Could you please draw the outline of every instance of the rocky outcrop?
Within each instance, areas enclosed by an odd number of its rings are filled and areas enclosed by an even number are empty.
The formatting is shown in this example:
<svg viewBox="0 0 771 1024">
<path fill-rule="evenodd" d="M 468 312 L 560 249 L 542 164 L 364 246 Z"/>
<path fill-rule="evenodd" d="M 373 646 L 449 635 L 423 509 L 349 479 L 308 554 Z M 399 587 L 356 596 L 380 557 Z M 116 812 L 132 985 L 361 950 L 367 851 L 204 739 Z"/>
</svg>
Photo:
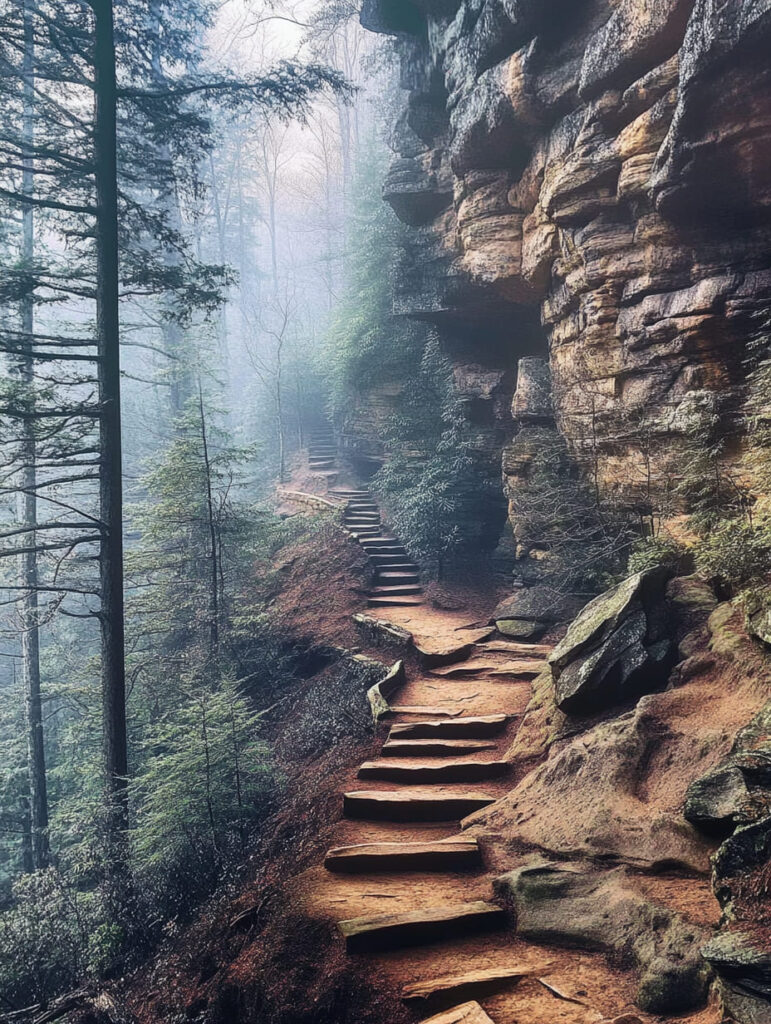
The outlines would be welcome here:
<svg viewBox="0 0 771 1024">
<path fill-rule="evenodd" d="M 499 632 L 506 636 L 517 639 L 538 639 L 553 625 L 570 621 L 580 610 L 583 603 L 581 599 L 557 593 L 549 587 L 541 586 L 518 589 L 512 596 L 501 601 L 494 610 L 493 619 Z"/>
<path fill-rule="evenodd" d="M 709 972 L 701 955 L 701 947 L 709 933 L 685 921 L 676 914 L 641 897 L 622 871 L 603 872 L 584 865 L 541 861 L 518 868 L 498 878 L 495 884 L 496 893 L 515 911 L 517 933 L 520 937 L 548 944 L 569 945 L 598 950 L 636 966 L 640 975 L 636 1002 L 644 1010 L 658 1014 L 681 1013 L 703 1004 L 706 998 Z"/>
<path fill-rule="evenodd" d="M 771 283 L 771 124 L 767 117 L 771 88 L 767 55 L 771 34 L 771 0 L 588 0 L 579 4 L 565 0 L 366 0 L 361 18 L 368 28 L 397 35 L 405 103 L 393 136 L 394 162 L 384 195 L 410 228 L 395 290 L 395 310 L 434 324 L 455 364 L 513 374 L 520 359 L 535 357 L 551 365 L 554 421 L 580 464 L 590 469 L 603 491 L 635 509 L 658 508 L 682 474 L 685 439 L 691 429 L 731 433 L 726 459 L 739 458 L 748 358 L 765 351 Z M 551 422 L 524 423 L 515 400 L 514 421 L 503 403 L 484 407 L 499 423 L 486 436 L 506 447 L 506 488 L 516 533 L 513 493 L 526 450 L 527 432 L 553 429 Z"/>
<path fill-rule="evenodd" d="M 670 572 L 663 568 L 654 568 L 630 577 L 613 589 L 590 602 L 572 623 L 566 636 L 549 657 L 554 680 L 557 706 L 565 713 L 582 714 L 619 705 L 664 685 L 673 662 L 674 646 L 674 621 L 666 600 L 665 589 Z"/>
<path fill-rule="evenodd" d="M 677 699 L 670 693 L 644 697 L 634 711 L 614 720 L 596 725 L 566 743 L 493 807 L 468 820 L 467 825 L 476 833 L 505 837 L 514 850 L 535 849 L 561 857 L 606 858 L 649 869 L 666 863 L 706 875 L 713 844 L 680 816 L 686 787 L 698 772 L 698 762 L 709 757 L 702 740 L 692 727 L 686 735 L 673 734 L 666 722 Z M 692 772 L 662 780 L 654 793 L 650 785 L 650 774 L 659 758 L 694 766 Z"/>
</svg>

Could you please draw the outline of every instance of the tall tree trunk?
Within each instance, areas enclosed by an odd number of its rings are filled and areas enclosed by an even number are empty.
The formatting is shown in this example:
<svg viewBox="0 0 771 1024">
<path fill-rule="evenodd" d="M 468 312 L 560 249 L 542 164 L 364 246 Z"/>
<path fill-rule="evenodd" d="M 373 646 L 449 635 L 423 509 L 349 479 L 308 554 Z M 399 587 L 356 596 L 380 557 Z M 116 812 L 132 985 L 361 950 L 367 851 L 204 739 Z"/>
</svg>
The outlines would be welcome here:
<svg viewBox="0 0 771 1024">
<path fill-rule="evenodd" d="M 103 752 L 106 793 L 109 804 L 109 829 L 116 871 L 127 865 L 128 781 L 125 681 L 122 508 L 122 469 L 120 392 L 119 305 L 119 266 L 116 121 L 116 77 L 113 8 L 111 0 L 90 0 L 95 17 L 94 54 L 95 90 L 94 149 L 97 209 L 96 230 L 97 271 L 97 340 L 100 411 L 100 506 L 101 536 L 99 557 L 101 590 Z"/>
<path fill-rule="evenodd" d="M 22 665 L 26 713 L 29 789 L 29 813 L 32 864 L 36 870 L 46 867 L 49 860 L 47 784 L 42 713 L 38 618 L 38 573 L 35 532 L 27 534 L 26 552 L 20 556 L 20 585 L 23 589 L 20 608 Z M 34 27 L 32 17 L 32 0 L 24 0 L 23 111 L 22 195 L 32 198 L 34 188 Z M 22 420 L 20 492 L 18 498 L 20 523 L 30 530 L 37 525 L 36 469 L 37 449 L 33 416 Z M 34 401 L 34 366 L 32 353 L 34 324 L 34 295 L 30 289 L 23 297 L 21 305 L 22 354 L 18 368 L 21 382 L 30 402 Z M 26 270 L 32 275 L 34 260 L 34 210 L 31 202 L 22 209 L 22 262 Z"/>
<path fill-rule="evenodd" d="M 172 417 L 179 418 L 184 408 L 186 400 L 190 397 L 191 383 L 185 359 L 184 345 L 185 341 L 183 329 L 175 319 L 163 319 L 161 330 L 164 350 L 170 360 L 170 401 Z M 162 64 L 163 46 L 161 35 L 164 0 L 151 0 L 149 11 L 151 27 L 151 75 L 154 85 L 160 89 L 166 88 L 167 83 Z M 181 232 L 182 216 L 176 185 L 172 179 L 171 187 L 162 189 L 158 197 L 159 205 L 166 212 L 170 229 L 174 232 Z M 164 246 L 162 256 L 164 266 L 170 269 L 180 266 L 181 258 L 177 249 L 171 246 Z M 170 146 L 166 143 L 158 145 L 158 156 L 160 161 L 170 166 L 172 158 Z M 167 312 L 171 311 L 168 303 Z"/>
<path fill-rule="evenodd" d="M 211 465 L 209 456 L 208 441 L 201 382 L 199 378 L 199 404 L 201 435 L 207 496 L 207 513 L 210 550 L 210 653 L 213 665 L 219 643 L 219 570 L 217 534 L 214 512 Z"/>
</svg>

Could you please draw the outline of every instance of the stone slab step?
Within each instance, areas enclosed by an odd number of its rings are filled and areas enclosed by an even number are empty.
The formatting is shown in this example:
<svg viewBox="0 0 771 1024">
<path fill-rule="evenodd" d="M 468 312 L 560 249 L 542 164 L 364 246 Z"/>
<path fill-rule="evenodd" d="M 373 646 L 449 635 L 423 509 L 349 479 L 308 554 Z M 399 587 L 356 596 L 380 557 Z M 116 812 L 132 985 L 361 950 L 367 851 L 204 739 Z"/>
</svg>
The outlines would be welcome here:
<svg viewBox="0 0 771 1024">
<path fill-rule="evenodd" d="M 420 756 L 437 757 L 460 756 L 497 748 L 496 741 L 480 739 L 419 739 L 389 739 L 383 746 L 381 752 L 382 756 L 401 757 Z"/>
<path fill-rule="evenodd" d="M 363 498 L 368 499 L 371 497 L 369 491 L 361 489 L 337 488 L 332 492 L 341 497 L 358 498 Z"/>
<path fill-rule="evenodd" d="M 496 798 L 483 793 L 471 792 L 432 792 L 428 790 L 401 790 L 391 791 L 361 790 L 344 793 L 344 815 L 351 820 L 374 820 L 408 822 L 458 821 L 475 811 L 490 805 Z"/>
<path fill-rule="evenodd" d="M 387 550 L 394 549 L 401 551 L 405 550 L 402 542 L 395 537 L 380 534 L 368 542 L 371 546 L 375 547 L 380 546 Z"/>
<path fill-rule="evenodd" d="M 422 597 L 408 597 L 410 596 L 398 597 L 372 597 L 368 599 L 367 604 L 369 608 L 388 607 L 406 607 L 422 605 L 424 602 Z"/>
<path fill-rule="evenodd" d="M 511 717 L 505 714 L 493 714 L 482 716 L 470 716 L 419 722 L 397 723 L 392 725 L 388 737 L 388 742 L 395 740 L 440 738 L 472 739 L 499 735 L 506 727 Z"/>
<path fill-rule="evenodd" d="M 413 784 L 471 783 L 500 777 L 510 771 L 511 766 L 508 762 L 499 760 L 484 761 L 464 760 L 450 761 L 440 764 L 395 764 L 386 759 L 362 763 L 357 774 L 359 778 Z"/>
<path fill-rule="evenodd" d="M 438 667 L 432 669 L 432 674 L 450 678 L 486 672 L 495 675 L 511 675 L 529 677 L 535 677 L 546 668 L 548 663 L 544 660 L 528 659 L 522 659 L 500 662 L 490 660 L 472 659 L 461 663 Z"/>
<path fill-rule="evenodd" d="M 431 842 L 389 842 L 353 845 L 332 849 L 327 853 L 324 864 L 328 870 L 338 873 L 364 873 L 380 871 L 450 871 L 474 868 L 481 864 L 481 852 L 475 839 L 454 839 Z"/>
<path fill-rule="evenodd" d="M 479 901 L 451 904 L 402 913 L 360 917 L 339 922 L 338 927 L 345 939 L 347 952 L 368 952 L 401 948 L 446 940 L 450 938 L 494 930 L 504 926 L 506 918 L 505 912 L 495 904 Z"/>
<path fill-rule="evenodd" d="M 528 977 L 547 969 L 544 965 L 534 967 L 518 966 L 473 970 L 461 974 L 438 977 L 407 985 L 402 991 L 402 1000 L 408 1004 L 424 1004 L 434 1000 L 453 1001 L 474 996 L 478 998 L 492 995 Z"/>
<path fill-rule="evenodd" d="M 390 553 L 378 554 L 370 555 L 371 560 L 379 567 L 384 568 L 391 568 L 404 569 L 418 571 L 418 566 L 413 562 L 409 561 L 405 555 Z"/>
<path fill-rule="evenodd" d="M 359 502 L 349 501 L 347 507 L 348 510 L 353 512 L 364 511 L 379 512 L 380 510 L 376 503 L 369 501 L 361 501 Z"/>
<path fill-rule="evenodd" d="M 383 585 L 399 585 L 419 582 L 419 572 L 394 571 L 390 568 L 386 570 L 376 569 L 376 579 L 384 581 Z"/>
<path fill-rule="evenodd" d="M 475 643 L 475 648 L 483 654 L 490 653 L 506 653 L 522 657 L 547 658 L 554 649 L 553 645 L 520 643 L 511 641 L 494 640 L 482 643 Z"/>
<path fill-rule="evenodd" d="M 424 1020 L 420 1024 L 493 1024 L 492 1020 L 477 1001 L 470 1001 L 447 1010 Z"/>
<path fill-rule="evenodd" d="M 411 706 L 391 705 L 388 714 L 427 716 L 431 718 L 436 718 L 440 716 L 445 716 L 449 719 L 461 715 L 461 711 L 457 710 L 440 707 L 422 706 L 423 705 Z"/>
<path fill-rule="evenodd" d="M 422 588 L 419 583 L 409 583 L 404 585 L 391 585 L 377 586 L 370 591 L 370 595 L 375 597 L 380 596 L 388 597 L 389 596 L 401 596 L 422 593 Z"/>
</svg>

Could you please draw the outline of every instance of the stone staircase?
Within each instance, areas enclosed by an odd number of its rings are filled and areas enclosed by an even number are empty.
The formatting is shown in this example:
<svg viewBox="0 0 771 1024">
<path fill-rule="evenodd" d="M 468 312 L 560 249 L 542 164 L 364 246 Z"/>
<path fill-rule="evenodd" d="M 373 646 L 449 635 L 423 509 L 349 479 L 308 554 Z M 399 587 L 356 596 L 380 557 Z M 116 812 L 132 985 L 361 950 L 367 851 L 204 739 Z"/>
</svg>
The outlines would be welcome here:
<svg viewBox="0 0 771 1024">
<path fill-rule="evenodd" d="M 337 446 L 331 426 L 325 425 L 310 432 L 308 447 L 308 461 L 309 469 L 313 472 L 329 475 L 337 472 Z"/>
<path fill-rule="evenodd" d="M 368 490 L 359 488 L 329 490 L 330 495 L 346 501 L 344 525 L 366 552 L 374 568 L 375 585 L 369 595 L 368 607 L 397 607 L 423 604 L 423 593 L 418 566 L 410 559 L 403 544 L 384 528 L 379 507 Z"/>
<path fill-rule="evenodd" d="M 535 972 L 532 965 L 518 966 L 504 956 L 509 928 L 505 910 L 491 899 L 480 898 L 486 885 L 492 898 L 491 879 L 485 872 L 482 852 L 475 838 L 451 830 L 453 824 L 496 801 L 502 790 L 493 783 L 489 792 L 469 787 L 486 780 L 501 780 L 512 766 L 500 756 L 510 743 L 519 716 L 511 711 L 511 697 L 500 696 L 506 711 L 470 715 L 460 693 L 458 707 L 439 709 L 416 705 L 390 708 L 391 724 L 377 760 L 363 763 L 357 777 L 371 782 L 372 788 L 351 790 L 342 796 L 347 844 L 329 849 L 323 865 L 331 876 L 359 877 L 366 893 L 403 892 L 406 884 L 417 894 L 396 912 L 358 915 L 336 922 L 348 954 L 396 957 L 404 950 L 412 952 L 407 963 L 421 963 L 426 976 L 401 988 L 404 1003 L 435 1010 L 423 1024 L 497 1024 L 477 1000 L 512 991 L 521 979 Z M 364 491 L 344 492 L 355 527 L 366 511 L 378 536 L 382 532 L 377 507 Z M 441 676 L 442 666 L 403 684 L 407 687 L 464 687 Z M 549 650 L 544 645 L 521 645 L 495 653 L 538 660 Z M 474 684 L 497 694 L 503 684 L 480 673 Z M 529 692 L 529 673 L 522 672 L 513 685 Z M 411 578 L 418 573 L 414 566 L 396 570 Z M 397 785 L 391 789 L 377 785 L 384 782 Z M 469 949 L 467 961 L 459 951 Z"/>
<path fill-rule="evenodd" d="M 514 1018 L 484 1008 L 479 1001 L 513 992 L 519 981 L 541 967 L 518 963 L 505 910 L 493 900 L 492 879 L 477 840 L 459 829 L 464 818 L 494 803 L 509 787 L 510 764 L 504 757 L 531 692 L 530 682 L 543 665 L 549 646 L 489 640 L 489 631 L 476 630 L 445 654 L 446 641 L 438 640 L 439 657 L 430 657 L 415 643 L 425 669 L 402 683 L 404 703 L 392 703 L 386 715 L 392 722 L 377 757 L 361 764 L 356 775 L 361 784 L 343 793 L 342 843 L 328 849 L 321 874 L 331 881 L 323 885 L 318 898 L 333 905 L 353 903 L 352 912 L 331 911 L 349 955 L 382 957 L 381 965 L 394 971 L 405 1004 L 421 1008 L 425 1024 L 507 1024 Z M 344 505 L 344 526 L 365 550 L 376 576 L 366 604 L 372 609 L 418 607 L 425 604 L 419 569 L 402 544 L 385 526 L 377 502 L 365 487 L 328 487 L 328 498 Z M 321 472 L 336 464 L 332 436 L 315 438 L 311 453 Z M 394 913 L 374 913 L 377 899 L 394 899 Z"/>
</svg>

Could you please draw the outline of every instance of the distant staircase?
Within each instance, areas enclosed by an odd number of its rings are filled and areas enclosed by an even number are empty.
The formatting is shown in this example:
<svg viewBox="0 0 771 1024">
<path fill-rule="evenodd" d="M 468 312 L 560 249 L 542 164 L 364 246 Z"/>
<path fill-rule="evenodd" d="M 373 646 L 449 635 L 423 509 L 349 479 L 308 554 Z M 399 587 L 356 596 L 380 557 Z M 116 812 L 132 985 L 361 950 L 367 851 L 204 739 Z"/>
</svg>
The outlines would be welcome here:
<svg viewBox="0 0 771 1024">
<path fill-rule="evenodd" d="M 309 469 L 313 472 L 329 475 L 337 472 L 337 446 L 331 426 L 325 425 L 314 430 L 310 433 L 308 449 L 308 461 Z"/>
<path fill-rule="evenodd" d="M 421 605 L 424 601 L 418 566 L 409 557 L 403 544 L 384 528 L 379 507 L 367 489 L 331 489 L 330 494 L 347 502 L 344 517 L 345 526 L 358 541 L 367 554 L 374 567 L 375 585 L 368 597 L 368 607 L 388 607 Z"/>
</svg>

